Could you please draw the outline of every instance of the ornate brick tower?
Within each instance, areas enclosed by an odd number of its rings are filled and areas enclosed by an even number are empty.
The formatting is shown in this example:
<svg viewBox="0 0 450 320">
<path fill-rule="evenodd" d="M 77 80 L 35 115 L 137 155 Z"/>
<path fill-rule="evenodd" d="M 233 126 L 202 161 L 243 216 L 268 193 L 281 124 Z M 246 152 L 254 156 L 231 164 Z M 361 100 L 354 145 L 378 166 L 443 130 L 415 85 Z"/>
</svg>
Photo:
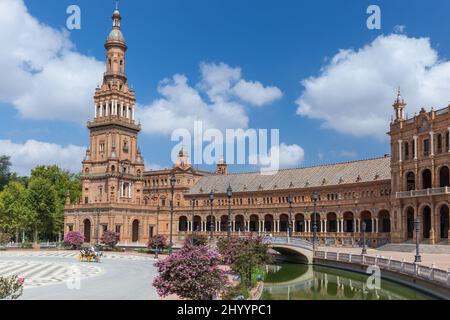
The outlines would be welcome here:
<svg viewBox="0 0 450 320">
<path fill-rule="evenodd" d="M 135 107 L 135 92 L 129 88 L 125 71 L 125 55 L 127 46 L 121 31 L 121 16 L 117 6 L 112 17 L 113 26 L 105 44 L 106 52 L 106 69 L 101 87 L 97 88 L 94 96 L 95 106 L 95 116 L 93 121 L 86 124 L 90 131 L 90 145 L 83 166 L 84 177 L 83 182 L 83 200 L 84 204 L 95 203 L 125 203 L 140 204 L 142 199 L 144 163 L 138 147 L 138 135 L 141 126 L 135 123 L 134 113 Z"/>
</svg>

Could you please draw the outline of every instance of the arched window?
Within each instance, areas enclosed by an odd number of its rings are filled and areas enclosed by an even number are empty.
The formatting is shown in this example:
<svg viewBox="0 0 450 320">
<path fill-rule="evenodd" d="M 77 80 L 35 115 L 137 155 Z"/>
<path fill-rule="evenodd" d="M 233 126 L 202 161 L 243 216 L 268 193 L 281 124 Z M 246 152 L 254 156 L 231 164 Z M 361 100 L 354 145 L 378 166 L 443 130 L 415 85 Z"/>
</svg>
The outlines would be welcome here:
<svg viewBox="0 0 450 320">
<path fill-rule="evenodd" d="M 405 156 L 405 160 L 409 160 L 409 143 L 407 142 L 405 142 L 404 149 Z"/>
<path fill-rule="evenodd" d="M 444 166 L 440 168 L 439 172 L 440 186 L 441 188 L 450 186 L 450 175 L 449 168 L 446 166 Z"/>
<path fill-rule="evenodd" d="M 431 189 L 432 187 L 432 175 L 430 170 L 429 169 L 425 169 L 422 173 L 422 189 Z"/>
<path fill-rule="evenodd" d="M 441 154 L 443 151 L 443 142 L 442 135 L 440 134 L 438 134 L 437 139 L 437 148 L 438 154 Z"/>
<path fill-rule="evenodd" d="M 444 151 L 447 151 L 445 152 L 450 151 L 450 132 L 447 132 L 446 135 L 445 142 L 446 150 Z"/>
<path fill-rule="evenodd" d="M 406 190 L 407 191 L 414 191 L 416 188 L 415 174 L 413 172 L 409 172 L 407 175 Z"/>
</svg>

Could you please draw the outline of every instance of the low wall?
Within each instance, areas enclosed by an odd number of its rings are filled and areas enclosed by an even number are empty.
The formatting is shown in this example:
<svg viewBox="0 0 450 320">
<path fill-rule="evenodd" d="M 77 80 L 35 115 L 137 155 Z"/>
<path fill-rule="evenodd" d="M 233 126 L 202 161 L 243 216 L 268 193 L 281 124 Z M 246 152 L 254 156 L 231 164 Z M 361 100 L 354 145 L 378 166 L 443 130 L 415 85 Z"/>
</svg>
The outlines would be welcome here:
<svg viewBox="0 0 450 320">
<path fill-rule="evenodd" d="M 367 263 L 369 264 L 356 263 L 349 261 L 340 261 L 337 259 L 327 259 L 323 257 L 316 257 L 314 259 L 314 265 L 336 268 L 344 270 L 366 274 L 367 267 L 371 265 L 377 265 L 381 270 L 381 277 L 385 279 L 405 285 L 427 293 L 441 299 L 450 300 L 450 288 L 447 284 L 431 280 L 417 275 L 403 273 L 396 270 L 391 270 L 377 264 Z"/>
</svg>

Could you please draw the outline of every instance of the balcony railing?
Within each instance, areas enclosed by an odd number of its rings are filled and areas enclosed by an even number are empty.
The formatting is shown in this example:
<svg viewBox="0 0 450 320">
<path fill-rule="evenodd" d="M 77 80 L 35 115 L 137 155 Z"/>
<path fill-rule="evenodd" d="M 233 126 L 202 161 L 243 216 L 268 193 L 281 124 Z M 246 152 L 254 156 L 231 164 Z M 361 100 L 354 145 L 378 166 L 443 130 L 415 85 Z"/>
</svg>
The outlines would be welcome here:
<svg viewBox="0 0 450 320">
<path fill-rule="evenodd" d="M 413 190 L 405 192 L 399 192 L 396 194 L 396 198 L 399 199 L 413 198 L 427 196 L 437 195 L 450 194 L 450 188 L 448 187 L 443 187 L 441 188 L 434 188 L 430 189 L 418 190 L 417 191 Z"/>
</svg>

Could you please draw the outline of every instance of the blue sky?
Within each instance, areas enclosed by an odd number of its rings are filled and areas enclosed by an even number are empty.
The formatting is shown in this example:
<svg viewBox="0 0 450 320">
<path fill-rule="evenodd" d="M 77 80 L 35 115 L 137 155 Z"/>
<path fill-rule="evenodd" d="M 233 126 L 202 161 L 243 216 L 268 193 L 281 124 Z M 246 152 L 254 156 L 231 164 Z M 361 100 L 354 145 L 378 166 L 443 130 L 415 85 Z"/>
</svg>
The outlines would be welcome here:
<svg viewBox="0 0 450 320">
<path fill-rule="evenodd" d="M 345 161 L 381 156 L 390 152 L 388 138 L 384 134 L 387 130 L 397 86 L 402 86 L 403 96 L 410 105 L 410 114 L 424 106 L 446 107 L 450 99 L 447 88 L 448 82 L 437 94 L 432 88 L 427 92 L 418 94 L 416 89 L 422 84 L 409 79 L 435 68 L 436 72 L 426 76 L 440 86 L 445 79 L 450 48 L 449 34 L 450 24 L 446 14 L 450 9 L 450 3 L 445 0 L 421 1 L 417 0 L 373 1 L 352 0 L 336 1 L 260 0 L 256 1 L 218 0 L 120 0 L 120 9 L 123 19 L 122 30 L 129 46 L 127 54 L 127 72 L 129 81 L 136 90 L 138 104 L 150 108 L 161 95 L 157 89 L 160 80 L 183 74 L 192 88 L 202 81 L 199 64 L 225 64 L 231 68 L 241 68 L 242 79 L 261 83 L 265 87 L 277 87 L 283 96 L 260 107 L 243 105 L 250 128 L 280 128 L 281 143 L 298 146 L 304 150 L 304 157 L 298 156 L 289 166 L 300 166 Z M 63 150 L 69 145 L 85 147 L 88 141 L 88 132 L 83 121 L 74 121 L 70 109 L 55 116 L 30 116 L 13 95 L 0 91 L 0 141 L 9 141 L 0 152 L 6 153 L 20 150 L 30 161 L 18 160 L 21 172 L 41 160 L 23 150 L 23 146 L 31 140 L 58 145 Z M 25 5 L 31 16 L 58 32 L 63 32 L 67 18 L 66 9 L 71 3 L 81 7 L 82 30 L 65 31 L 77 54 L 103 62 L 105 53 L 103 45 L 111 26 L 110 19 L 114 4 L 113 0 L 25 0 Z M 143 132 L 140 139 L 140 145 L 147 163 L 153 166 L 171 166 L 170 154 L 173 144 L 166 133 Z M 366 9 L 371 4 L 380 5 L 382 15 L 382 30 L 368 30 Z M 362 65 L 375 67 L 365 71 L 370 75 L 377 74 L 372 85 L 350 75 Z M 389 71 L 383 62 L 393 58 L 387 51 L 399 50 L 400 60 L 412 61 L 413 70 L 402 64 L 396 71 L 396 64 L 387 62 Z M 331 61 L 341 49 L 350 50 L 341 60 Z M 334 93 L 336 80 L 342 72 L 349 77 L 342 77 L 338 93 Z M 58 163 L 74 161 L 68 152 Z M 51 86 L 41 88 L 51 100 L 52 95 Z M 35 108 L 45 108 L 46 101 L 34 101 Z M 300 82 L 311 77 L 316 80 L 308 86 Z M 15 34 L 13 26 L 6 25 L 6 33 Z M 78 92 L 68 92 L 67 97 L 79 98 Z M 356 124 L 361 118 L 368 121 L 363 125 Z M 143 119 L 143 126 L 153 126 L 145 121 L 149 116 Z M 66 167 L 76 171 L 75 163 Z M 33 72 L 40 73 L 45 66 L 38 68 Z M 342 125 L 329 125 L 336 120 Z M 348 121 L 340 121 L 348 113 Z M 338 99 L 332 98 L 337 94 L 343 95 Z M 86 93 L 92 96 L 95 88 Z M 248 170 L 245 166 L 234 170 Z M 358 75 L 367 80 L 363 72 Z M 303 108 L 298 100 L 303 98 Z"/>
</svg>

